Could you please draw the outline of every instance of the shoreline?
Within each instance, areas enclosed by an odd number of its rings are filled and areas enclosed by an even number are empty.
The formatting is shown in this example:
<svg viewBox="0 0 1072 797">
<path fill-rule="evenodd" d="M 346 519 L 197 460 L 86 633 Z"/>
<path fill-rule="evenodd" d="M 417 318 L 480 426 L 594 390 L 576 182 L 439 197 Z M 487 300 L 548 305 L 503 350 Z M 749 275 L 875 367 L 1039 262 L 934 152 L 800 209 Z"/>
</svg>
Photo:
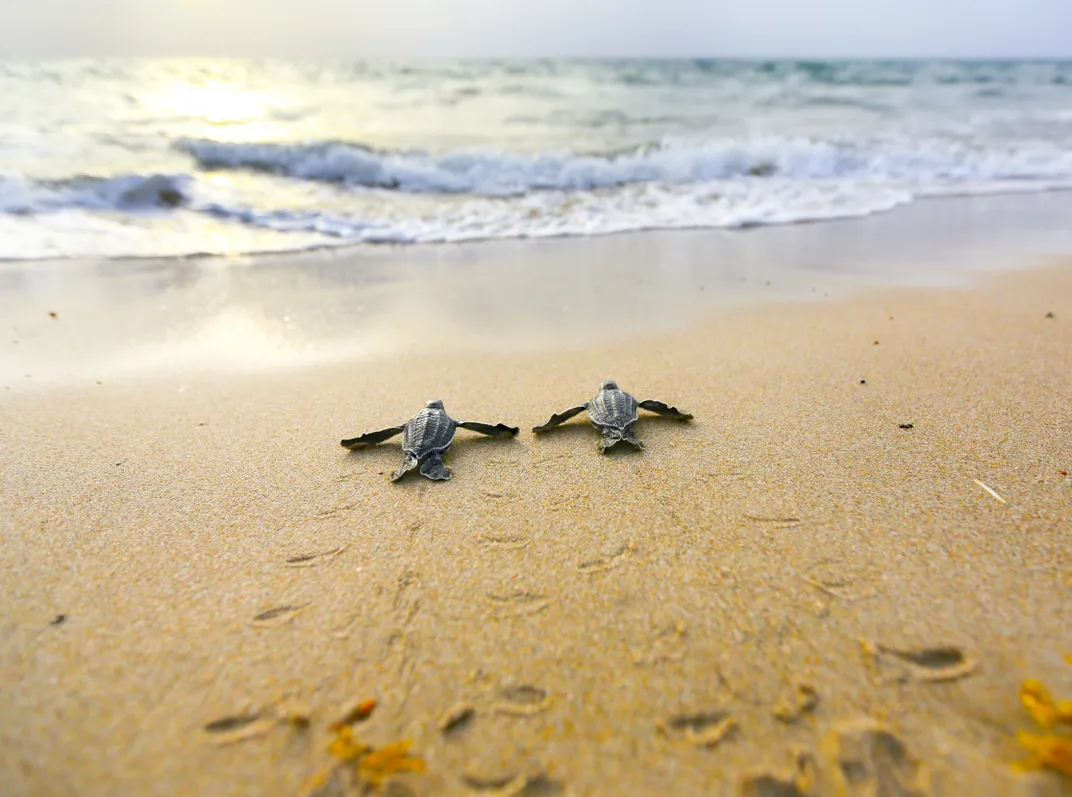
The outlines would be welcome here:
<svg viewBox="0 0 1072 797">
<path fill-rule="evenodd" d="M 258 250 L 229 253 L 193 252 L 180 255 L 164 255 L 152 257 L 129 255 L 103 258 L 78 255 L 59 258 L 46 257 L 32 258 L 0 258 L 0 269 L 9 266 L 13 268 L 38 266 L 49 267 L 100 260 L 131 264 L 216 261 L 292 259 L 326 254 L 369 255 L 417 251 L 440 247 L 447 248 L 543 241 L 555 242 L 665 233 L 693 233 L 716 232 L 740 233 L 776 228 L 855 222 L 902 211 L 920 204 L 956 202 L 972 203 L 1021 197 L 1043 197 L 1053 195 L 1072 194 L 1072 185 L 1036 189 L 1024 188 L 981 193 L 958 193 L 923 195 L 889 208 L 864 214 L 801 219 L 787 222 L 746 224 L 732 227 L 693 226 L 689 227 L 655 227 L 585 234 L 565 234 L 534 237 L 486 238 L 457 241 L 439 241 L 398 243 L 388 242 L 361 242 L 322 245 L 298 249 Z"/>
<path fill-rule="evenodd" d="M 0 270 L 0 314 L 8 320 L 8 338 L 0 341 L 0 384 L 15 391 L 31 385 L 102 381 L 183 371 L 266 371 L 379 360 L 421 352 L 432 343 L 445 355 L 495 351 L 525 353 L 582 348 L 592 342 L 636 339 L 671 332 L 736 309 L 802 301 L 829 301 L 893 287 L 962 287 L 985 282 L 988 273 L 1042 267 L 1072 253 L 1072 233 L 1059 223 L 1072 209 L 1072 192 L 1046 197 L 996 197 L 937 203 L 927 212 L 911 207 L 867 219 L 740 231 L 667 231 L 589 238 L 454 244 L 387 252 L 353 251 L 262 258 L 83 262 Z"/>
<path fill-rule="evenodd" d="M 1021 202 L 1031 212 L 1036 212 L 1048 197 L 1055 197 L 1057 202 L 1072 200 L 1072 186 L 1039 189 L 1015 189 L 985 193 L 957 193 L 924 195 L 890 208 L 861 215 L 851 215 L 729 227 L 654 227 L 595 233 L 585 235 L 567 234 L 532 237 L 487 238 L 458 241 L 440 241 L 401 243 L 384 242 L 380 243 L 358 242 L 335 245 L 330 244 L 302 249 L 260 250 L 229 253 L 194 252 L 182 255 L 97 257 L 80 255 L 56 258 L 0 258 L 0 270 L 40 267 L 51 268 L 101 261 L 122 264 L 155 264 L 163 266 L 177 262 L 217 261 L 221 262 L 290 260 L 327 255 L 340 255 L 373 259 L 446 249 L 556 243 L 625 237 L 683 233 L 690 234 L 748 233 L 818 225 L 840 225 L 879 219 L 890 214 L 902 215 L 922 207 L 963 205 L 973 213 L 986 212 L 987 206 Z"/>
</svg>

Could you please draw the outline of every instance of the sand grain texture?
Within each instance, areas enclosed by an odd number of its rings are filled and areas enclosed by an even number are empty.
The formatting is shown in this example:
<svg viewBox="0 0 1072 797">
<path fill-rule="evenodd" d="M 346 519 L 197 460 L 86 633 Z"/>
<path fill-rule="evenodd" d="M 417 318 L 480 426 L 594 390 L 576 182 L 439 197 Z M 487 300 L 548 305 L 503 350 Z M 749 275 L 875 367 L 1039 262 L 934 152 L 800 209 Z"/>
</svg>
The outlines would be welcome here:
<svg viewBox="0 0 1072 797">
<path fill-rule="evenodd" d="M 9 392 L 2 399 L 0 706 L 0 781 L 5 795 L 291 795 L 327 763 L 325 727 L 357 699 L 380 701 L 359 735 L 377 744 L 412 736 L 429 773 L 405 778 L 416 794 L 587 794 L 872 794 L 837 770 L 837 756 L 861 760 L 849 778 L 882 779 L 894 794 L 1062 794 L 1069 789 L 1053 776 L 1011 774 L 1015 730 L 1028 724 L 1015 690 L 1029 676 L 1072 692 L 1068 611 L 1072 599 L 1072 402 L 1072 269 L 1001 276 L 973 290 L 893 290 L 853 299 L 730 311 L 687 330 L 621 346 L 613 341 L 567 352 L 419 357 L 326 366 L 294 374 L 180 376 Z M 398 423 L 436 395 L 453 415 L 522 426 L 516 441 L 489 440 L 461 430 L 446 460 L 456 476 L 451 482 L 387 481 L 401 457 L 398 441 L 348 454 L 338 439 Z M 602 378 L 694 413 L 690 425 L 647 415 L 637 428 L 648 449 L 601 457 L 584 416 L 537 439 L 527 429 L 592 394 Z M 306 729 L 278 720 L 299 703 L 313 720 Z M 927 676 L 969 659 L 975 666 L 953 678 Z M 219 745 L 214 732 L 250 735 Z"/>
</svg>

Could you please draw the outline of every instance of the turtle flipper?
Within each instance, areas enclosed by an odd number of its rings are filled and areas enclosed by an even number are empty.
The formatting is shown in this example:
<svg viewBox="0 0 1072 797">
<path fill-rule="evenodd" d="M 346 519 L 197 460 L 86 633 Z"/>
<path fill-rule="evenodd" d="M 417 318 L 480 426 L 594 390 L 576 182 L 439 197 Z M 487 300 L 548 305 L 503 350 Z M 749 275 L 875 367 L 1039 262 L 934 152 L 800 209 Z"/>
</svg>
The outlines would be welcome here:
<svg viewBox="0 0 1072 797">
<path fill-rule="evenodd" d="M 629 424 L 621 433 L 621 439 L 626 442 L 632 445 L 636 450 L 644 450 L 644 444 L 640 439 L 636 437 L 635 430 L 633 424 Z"/>
<path fill-rule="evenodd" d="M 692 414 L 681 411 L 662 402 L 654 400 L 646 400 L 638 403 L 638 406 L 651 412 L 685 421 L 693 419 Z"/>
<path fill-rule="evenodd" d="M 435 480 L 449 480 L 452 474 L 451 470 L 444 464 L 439 453 L 432 453 L 421 463 L 420 470 L 421 474 L 430 479 Z"/>
<path fill-rule="evenodd" d="M 639 450 L 643 450 L 644 446 L 643 442 L 637 438 L 632 423 L 624 429 L 619 429 L 611 427 L 605 427 L 601 428 L 602 436 L 599 446 L 600 453 L 605 453 L 620 442 L 626 442 L 630 444 L 635 448 Z"/>
<path fill-rule="evenodd" d="M 534 427 L 532 431 L 535 433 L 541 433 L 559 425 L 573 417 L 588 408 L 588 403 L 569 409 L 561 413 L 553 414 L 548 422 L 540 426 Z"/>
<path fill-rule="evenodd" d="M 418 465 L 418 458 L 409 452 L 405 452 L 403 462 L 395 472 L 391 475 L 391 481 L 396 481 L 402 478 L 406 473 L 414 468 Z"/>
<path fill-rule="evenodd" d="M 456 426 L 486 435 L 499 438 L 518 435 L 519 427 L 510 427 L 502 423 L 493 425 L 476 422 L 464 421 L 458 421 Z"/>
<path fill-rule="evenodd" d="M 351 450 L 355 450 L 377 444 L 386 440 L 404 431 L 404 426 L 397 426 L 363 435 L 358 437 L 343 440 L 339 443 L 344 447 Z"/>
</svg>

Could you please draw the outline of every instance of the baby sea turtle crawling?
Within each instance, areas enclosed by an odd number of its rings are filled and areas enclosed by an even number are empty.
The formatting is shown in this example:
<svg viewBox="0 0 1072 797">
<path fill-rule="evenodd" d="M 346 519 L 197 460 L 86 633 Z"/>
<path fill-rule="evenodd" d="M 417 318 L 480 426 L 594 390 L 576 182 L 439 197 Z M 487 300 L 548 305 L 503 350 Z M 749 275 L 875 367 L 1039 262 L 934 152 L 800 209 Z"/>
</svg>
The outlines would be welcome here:
<svg viewBox="0 0 1072 797">
<path fill-rule="evenodd" d="M 352 451 L 380 443 L 398 434 L 403 433 L 402 445 L 404 456 L 402 464 L 390 477 L 393 482 L 403 477 L 407 472 L 420 465 L 420 473 L 431 480 L 449 480 L 453 472 L 443 464 L 441 456 L 452 446 L 457 426 L 494 437 L 517 436 L 519 429 L 502 424 L 492 425 L 475 422 L 453 420 L 445 411 L 441 400 L 435 399 L 427 402 L 424 409 L 403 425 L 365 434 L 355 438 L 342 440 L 340 445 Z"/>
<path fill-rule="evenodd" d="M 608 380 L 603 382 L 597 395 L 586 403 L 553 415 L 547 423 L 533 428 L 533 432 L 537 434 L 551 429 L 587 409 L 591 422 L 603 434 L 599 446 L 600 452 L 604 453 L 619 442 L 626 441 L 638 449 L 643 449 L 644 445 L 635 435 L 634 426 L 638 418 L 638 407 L 656 413 L 685 421 L 691 420 L 693 416 L 655 400 L 637 401 L 632 395 L 620 389 L 616 383 Z"/>
</svg>

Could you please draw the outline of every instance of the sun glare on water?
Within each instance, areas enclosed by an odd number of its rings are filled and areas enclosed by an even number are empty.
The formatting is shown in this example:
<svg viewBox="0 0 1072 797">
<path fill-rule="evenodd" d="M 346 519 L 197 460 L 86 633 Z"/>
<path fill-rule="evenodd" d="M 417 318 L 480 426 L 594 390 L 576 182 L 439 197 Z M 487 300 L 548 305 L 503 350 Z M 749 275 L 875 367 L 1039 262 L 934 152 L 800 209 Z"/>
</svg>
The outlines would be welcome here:
<svg viewBox="0 0 1072 797">
<path fill-rule="evenodd" d="M 231 86 L 220 84 L 210 84 L 202 86 L 196 86 L 188 84 L 177 84 L 172 87 L 167 98 L 167 103 L 175 112 L 185 116 L 199 117 L 212 124 L 228 124 L 245 122 L 262 116 L 266 110 L 265 105 L 260 95 Z"/>
<path fill-rule="evenodd" d="M 272 113 L 279 108 L 280 99 L 266 93 L 231 83 L 215 80 L 203 82 L 177 79 L 158 88 L 149 99 L 151 103 L 173 114 L 204 125 L 200 135 L 213 138 L 266 138 L 277 132 L 278 123 L 272 120 Z"/>
</svg>

